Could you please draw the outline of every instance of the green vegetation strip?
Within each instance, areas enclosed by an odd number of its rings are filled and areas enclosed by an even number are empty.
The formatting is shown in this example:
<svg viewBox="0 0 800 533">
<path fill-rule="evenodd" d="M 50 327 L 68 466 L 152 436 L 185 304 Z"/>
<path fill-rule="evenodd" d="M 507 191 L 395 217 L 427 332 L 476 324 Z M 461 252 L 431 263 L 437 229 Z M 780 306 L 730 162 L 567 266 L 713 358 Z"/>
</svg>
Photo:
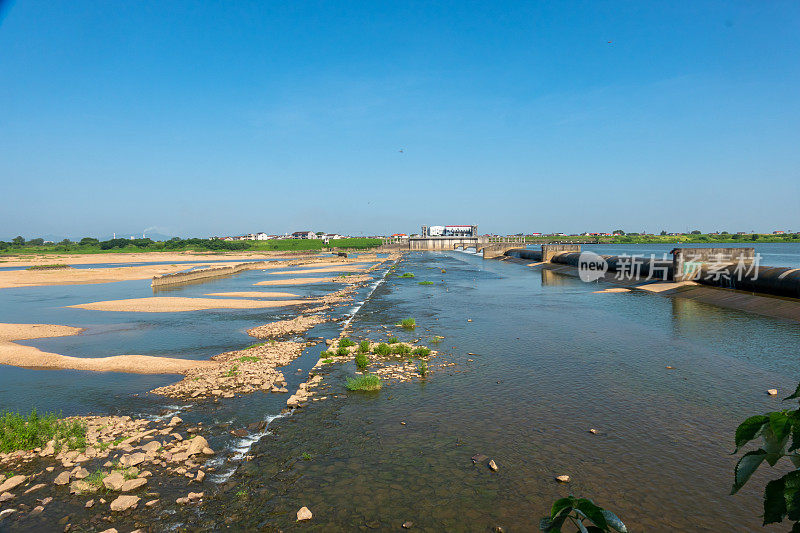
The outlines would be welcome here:
<svg viewBox="0 0 800 533">
<path fill-rule="evenodd" d="M 58 443 L 65 443 L 71 449 L 84 448 L 86 444 L 86 433 L 87 429 L 85 423 L 77 420 L 61 420 L 54 413 L 46 413 L 40 416 L 35 409 L 27 417 L 11 412 L 5 411 L 0 413 L 0 452 L 5 453 L 21 450 L 28 450 L 45 446 L 50 440 L 54 440 Z"/>
<path fill-rule="evenodd" d="M 77 242 L 66 239 L 58 243 L 46 243 L 40 238 L 27 241 L 19 235 L 10 242 L 0 241 L 0 252 L 8 255 L 42 253 L 78 253 L 82 254 L 103 253 L 127 253 L 155 251 L 321 251 L 333 248 L 366 249 L 379 247 L 382 243 L 382 239 L 361 238 L 335 239 L 326 244 L 321 239 L 279 239 L 259 241 L 252 240 L 242 241 L 225 241 L 218 239 L 204 239 L 192 238 L 186 239 L 174 238 L 167 241 L 154 241 L 148 238 L 138 239 L 124 239 L 120 238 L 103 241 L 90 237 L 86 237 Z"/>
</svg>

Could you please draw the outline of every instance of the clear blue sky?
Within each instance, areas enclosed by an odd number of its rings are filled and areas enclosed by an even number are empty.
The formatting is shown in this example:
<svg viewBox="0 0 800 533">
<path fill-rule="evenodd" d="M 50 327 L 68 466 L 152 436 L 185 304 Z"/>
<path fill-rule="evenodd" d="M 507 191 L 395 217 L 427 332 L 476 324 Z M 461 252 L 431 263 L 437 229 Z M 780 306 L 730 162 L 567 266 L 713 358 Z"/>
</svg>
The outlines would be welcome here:
<svg viewBox="0 0 800 533">
<path fill-rule="evenodd" d="M 420 224 L 478 224 L 482 232 L 640 230 L 800 230 L 800 1 L 703 2 L 500 2 L 379 2 L 21 1 L 4 4 L 0 35 L 0 239 L 50 234 L 74 237 L 150 230 L 178 236 L 304 230 L 368 233 L 417 232 Z"/>
</svg>

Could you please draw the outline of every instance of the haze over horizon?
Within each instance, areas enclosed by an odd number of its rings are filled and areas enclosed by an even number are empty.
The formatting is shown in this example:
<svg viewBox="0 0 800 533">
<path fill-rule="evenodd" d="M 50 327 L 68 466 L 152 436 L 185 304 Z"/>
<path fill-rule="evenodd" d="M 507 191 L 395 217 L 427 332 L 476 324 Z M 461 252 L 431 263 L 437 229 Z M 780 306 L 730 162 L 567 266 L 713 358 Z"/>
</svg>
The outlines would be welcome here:
<svg viewBox="0 0 800 533">
<path fill-rule="evenodd" d="M 566 5 L 505 2 L 364 4 L 250 2 L 215 4 L 187 2 L 0 2 L 0 183 L 2 240 L 57 235 L 75 238 L 148 230 L 165 235 L 201 236 L 306 230 L 359 234 L 412 233 L 422 224 L 478 224 L 481 233 L 624 231 L 800 231 L 800 63 L 800 3 L 700 2 L 689 5 L 589 2 Z"/>
</svg>

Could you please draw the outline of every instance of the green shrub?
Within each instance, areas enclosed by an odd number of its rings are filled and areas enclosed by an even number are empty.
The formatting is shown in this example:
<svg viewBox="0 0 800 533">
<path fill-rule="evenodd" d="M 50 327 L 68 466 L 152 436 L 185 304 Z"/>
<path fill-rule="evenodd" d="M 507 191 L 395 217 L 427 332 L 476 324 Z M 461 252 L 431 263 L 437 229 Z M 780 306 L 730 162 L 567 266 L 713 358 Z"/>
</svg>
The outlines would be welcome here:
<svg viewBox="0 0 800 533">
<path fill-rule="evenodd" d="M 419 373 L 422 377 L 426 377 L 428 373 L 428 366 L 427 362 L 423 361 L 420 361 L 417 366 L 417 369 Z"/>
<path fill-rule="evenodd" d="M 336 352 L 336 355 L 339 356 L 345 356 L 349 355 L 349 350 L 348 352 L 347 348 L 341 347 L 339 347 Z"/>
<path fill-rule="evenodd" d="M 430 354 L 431 350 L 429 348 L 425 347 L 417 347 L 412 351 L 412 355 L 414 355 L 420 357 L 426 357 Z"/>
<path fill-rule="evenodd" d="M 393 352 L 392 351 L 388 344 L 385 343 L 381 343 L 375 348 L 374 353 L 378 355 L 385 356 L 389 355 Z"/>
<path fill-rule="evenodd" d="M 356 343 L 346 337 L 344 337 L 339 341 L 338 346 L 341 347 L 348 347 L 355 346 Z"/>
<path fill-rule="evenodd" d="M 412 349 L 408 346 L 404 344 L 397 344 L 392 347 L 392 353 L 395 354 L 401 355 L 410 354 Z"/>
<path fill-rule="evenodd" d="M 400 326 L 407 329 L 414 329 L 416 326 L 415 319 L 413 318 L 405 318 L 407 319 L 403 319 L 400 323 Z"/>
<path fill-rule="evenodd" d="M 224 375 L 226 377 L 233 377 L 237 375 L 238 373 L 238 365 L 235 365 L 229 369 Z"/>
<path fill-rule="evenodd" d="M 369 360 L 366 355 L 362 353 L 358 353 L 355 358 L 355 362 L 359 370 L 363 370 L 368 366 L 369 362 Z"/>
<path fill-rule="evenodd" d="M 370 349 L 370 344 L 369 340 L 364 340 L 359 343 L 359 351 L 362 353 L 369 353 Z"/>
<path fill-rule="evenodd" d="M 330 351 L 325 350 L 320 353 L 320 358 L 322 359 L 329 358 L 335 355 L 334 354 L 334 353 Z"/>
<path fill-rule="evenodd" d="M 329 358 L 324 358 L 326 359 L 322 359 L 322 362 L 326 364 L 332 363 L 333 361 L 333 359 Z"/>
<path fill-rule="evenodd" d="M 417 283 L 420 285 L 431 285 L 435 284 L 431 281 L 422 281 Z"/>
<path fill-rule="evenodd" d="M 307 460 L 307 461 L 312 459 L 312 455 L 307 452 L 304 452 L 302 455 L 303 460 Z"/>
<path fill-rule="evenodd" d="M 243 356 L 238 359 L 241 362 L 257 362 L 261 359 L 260 358 L 255 356 Z"/>
<path fill-rule="evenodd" d="M 28 450 L 39 447 L 44 447 L 49 440 L 54 440 L 58 443 L 66 443 L 70 449 L 82 448 L 86 446 L 86 425 L 82 421 L 74 420 L 59 420 L 55 414 L 49 413 L 40 416 L 35 409 L 26 417 L 17 413 L 5 412 L 0 413 L 0 452 L 5 453 L 20 450 Z"/>
<path fill-rule="evenodd" d="M 376 391 L 381 389 L 382 385 L 382 381 L 378 376 L 371 374 L 365 374 L 354 378 L 347 377 L 346 388 L 350 391 Z"/>
<path fill-rule="evenodd" d="M 412 273 L 406 272 L 399 276 L 401 278 L 413 278 L 416 276 Z"/>
<path fill-rule="evenodd" d="M 387 340 L 388 345 L 389 344 L 395 344 L 399 342 L 398 338 L 393 336 Z"/>
</svg>

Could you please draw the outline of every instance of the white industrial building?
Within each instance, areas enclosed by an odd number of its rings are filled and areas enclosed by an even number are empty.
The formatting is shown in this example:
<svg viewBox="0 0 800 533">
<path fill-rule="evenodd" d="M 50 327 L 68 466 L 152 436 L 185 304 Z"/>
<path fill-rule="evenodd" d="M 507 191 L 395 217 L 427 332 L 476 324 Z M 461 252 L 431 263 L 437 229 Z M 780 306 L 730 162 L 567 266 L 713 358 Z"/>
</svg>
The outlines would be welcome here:
<svg viewBox="0 0 800 533">
<path fill-rule="evenodd" d="M 421 237 L 452 236 L 473 237 L 478 236 L 477 225 L 447 225 L 445 226 L 422 226 Z"/>
</svg>

